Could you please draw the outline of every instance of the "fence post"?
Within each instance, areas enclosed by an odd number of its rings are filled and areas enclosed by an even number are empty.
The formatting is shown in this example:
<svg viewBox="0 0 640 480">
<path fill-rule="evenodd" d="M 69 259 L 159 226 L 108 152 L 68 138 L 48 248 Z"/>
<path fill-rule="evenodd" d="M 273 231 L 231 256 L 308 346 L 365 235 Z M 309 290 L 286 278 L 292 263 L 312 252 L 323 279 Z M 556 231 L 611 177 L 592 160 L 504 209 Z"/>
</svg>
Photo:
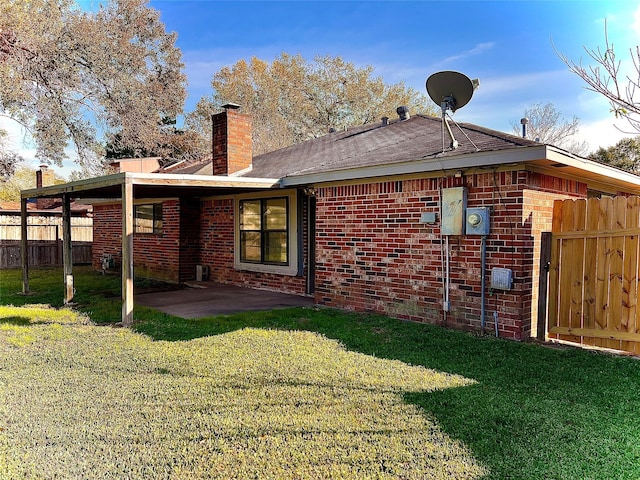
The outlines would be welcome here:
<svg viewBox="0 0 640 480">
<path fill-rule="evenodd" d="M 59 229 L 59 225 L 54 225 L 56 230 L 55 237 L 57 247 L 56 260 L 56 266 L 63 266 L 64 264 L 63 240 L 60 235 Z"/>
<path fill-rule="evenodd" d="M 538 303 L 537 334 L 537 339 L 542 341 L 546 340 L 547 325 L 548 289 L 549 267 L 551 258 L 552 232 L 541 232 L 541 245 L 539 270 L 540 274 L 539 282 Z"/>
</svg>

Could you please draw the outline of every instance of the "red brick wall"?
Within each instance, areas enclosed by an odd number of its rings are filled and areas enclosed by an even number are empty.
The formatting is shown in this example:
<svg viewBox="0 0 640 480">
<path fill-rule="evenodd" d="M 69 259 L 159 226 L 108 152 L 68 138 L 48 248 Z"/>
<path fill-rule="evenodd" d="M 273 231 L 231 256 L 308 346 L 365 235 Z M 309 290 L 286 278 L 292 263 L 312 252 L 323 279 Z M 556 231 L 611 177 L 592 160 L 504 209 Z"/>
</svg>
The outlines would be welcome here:
<svg viewBox="0 0 640 480">
<path fill-rule="evenodd" d="M 207 200 L 202 203 L 202 209 L 200 233 L 202 264 L 210 266 L 210 279 L 217 282 L 304 295 L 306 283 L 305 276 L 296 276 L 280 275 L 269 273 L 242 271 L 234 268 L 234 199 L 222 199 L 220 200 Z"/>
<path fill-rule="evenodd" d="M 362 311 L 374 311 L 406 319 L 476 330 L 481 327 L 481 236 L 449 236 L 450 265 L 449 312 L 442 311 L 444 265 L 442 253 L 444 238 L 440 238 L 440 224 L 420 224 L 420 213 L 425 212 L 439 212 L 440 187 L 466 186 L 468 190 L 468 207 L 492 206 L 491 233 L 487 239 L 485 320 L 488 332 L 493 330 L 494 312 L 498 312 L 499 336 L 516 339 L 526 338 L 530 335 L 533 296 L 534 250 L 537 232 L 524 216 L 525 209 L 546 215 L 545 207 L 532 202 L 525 206 L 524 187 L 552 191 L 561 196 L 586 194 L 586 187 L 575 182 L 558 181 L 525 171 L 481 173 L 459 178 L 435 179 L 421 179 L 318 188 L 316 301 L 331 306 Z M 490 272 L 495 266 L 513 270 L 514 284 L 511 291 L 491 291 L 489 287 Z"/>
<path fill-rule="evenodd" d="M 361 311 L 374 311 L 400 318 L 477 330 L 481 324 L 481 236 L 449 236 L 449 312 L 443 312 L 444 243 L 439 221 L 432 225 L 420 222 L 421 212 L 439 213 L 440 188 L 467 186 L 469 207 L 491 207 L 491 233 L 487 238 L 485 321 L 488 332 L 493 330 L 494 311 L 498 316 L 500 336 L 517 339 L 528 338 L 536 319 L 540 232 L 550 229 L 552 203 L 555 198 L 585 197 L 587 193 L 585 184 L 526 171 L 480 173 L 459 178 L 412 179 L 317 188 L 316 241 L 316 301 L 325 305 Z M 234 201 L 230 198 L 221 199 L 169 201 L 163 204 L 163 235 L 136 235 L 134 242 L 135 274 L 181 282 L 195 279 L 195 264 L 210 266 L 210 279 L 218 282 L 300 294 L 305 292 L 306 276 L 291 276 L 235 270 L 234 265 Z M 95 205 L 94 210 L 94 266 L 99 269 L 102 253 L 113 254 L 119 267 L 121 242 L 121 217 L 119 205 Z M 490 272 L 495 266 L 513 270 L 514 284 L 511 291 L 492 291 L 489 287 Z"/>
<path fill-rule="evenodd" d="M 134 269 L 135 275 L 148 278 L 153 278 L 165 281 L 178 283 L 180 280 L 179 276 L 180 234 L 180 204 L 178 200 L 163 201 L 163 217 L 162 234 L 134 234 L 133 248 L 134 252 Z M 192 277 L 195 278 L 195 269 Z"/>
<path fill-rule="evenodd" d="M 236 110 L 230 109 L 212 116 L 213 175 L 228 175 L 250 167 L 252 163 L 252 121 L 251 116 L 240 113 Z"/>
<path fill-rule="evenodd" d="M 93 259 L 92 264 L 94 269 L 99 270 L 102 268 L 101 261 L 103 254 L 112 254 L 119 269 L 122 259 L 121 253 L 122 237 L 122 222 L 121 207 L 118 203 L 117 205 L 93 205 Z"/>
<path fill-rule="evenodd" d="M 176 200 L 163 202 L 163 225 L 161 234 L 134 234 L 134 271 L 136 276 L 147 277 L 176 283 L 182 281 L 195 278 L 195 265 L 190 278 L 180 278 L 180 254 L 181 250 L 180 233 L 180 203 Z M 94 235 L 93 264 L 96 269 L 101 269 L 101 259 L 103 254 L 112 254 L 118 269 L 121 265 L 122 224 L 121 207 L 118 203 L 113 205 L 98 205 L 94 207 Z"/>
<path fill-rule="evenodd" d="M 306 286 L 306 277 L 243 271 L 234 269 L 234 199 L 202 200 L 181 199 L 163 202 L 163 231 L 160 235 L 134 234 L 134 271 L 136 276 L 152 278 L 173 282 L 183 282 L 195 279 L 197 263 L 210 267 L 210 280 L 217 282 L 304 295 Z M 117 269 L 121 264 L 121 236 L 122 225 L 120 204 L 112 205 L 98 205 L 94 207 L 94 234 L 93 267 L 100 270 L 102 254 L 106 253 L 114 256 Z"/>
<path fill-rule="evenodd" d="M 196 275 L 196 265 L 201 264 L 200 253 L 200 199 L 181 198 L 179 206 L 180 210 L 179 257 L 179 281 L 184 282 L 194 280 Z"/>
</svg>

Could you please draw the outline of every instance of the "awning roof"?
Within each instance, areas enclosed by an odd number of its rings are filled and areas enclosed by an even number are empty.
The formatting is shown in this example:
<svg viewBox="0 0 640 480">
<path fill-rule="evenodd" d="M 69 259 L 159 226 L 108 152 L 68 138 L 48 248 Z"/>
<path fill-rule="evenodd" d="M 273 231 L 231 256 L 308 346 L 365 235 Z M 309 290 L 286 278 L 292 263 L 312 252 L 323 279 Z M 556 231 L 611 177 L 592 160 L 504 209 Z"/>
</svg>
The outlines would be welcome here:
<svg viewBox="0 0 640 480">
<path fill-rule="evenodd" d="M 110 199 L 121 198 L 123 184 L 133 184 L 135 198 L 162 198 L 179 196 L 183 194 L 187 194 L 192 197 L 200 197 L 210 195 L 217 195 L 242 191 L 262 190 L 281 187 L 279 179 L 200 175 L 157 174 L 124 172 L 111 175 L 21 191 L 21 198 L 59 197 L 66 194 L 74 198 L 106 198 Z"/>
</svg>

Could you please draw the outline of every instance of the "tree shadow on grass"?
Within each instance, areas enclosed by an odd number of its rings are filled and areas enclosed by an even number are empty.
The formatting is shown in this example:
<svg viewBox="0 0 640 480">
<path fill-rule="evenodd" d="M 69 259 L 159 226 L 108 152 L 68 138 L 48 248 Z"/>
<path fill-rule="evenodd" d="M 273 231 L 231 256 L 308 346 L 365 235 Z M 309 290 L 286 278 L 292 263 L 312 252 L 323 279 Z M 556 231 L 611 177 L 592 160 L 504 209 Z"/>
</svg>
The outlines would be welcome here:
<svg viewBox="0 0 640 480">
<path fill-rule="evenodd" d="M 31 325 L 31 323 L 30 319 L 26 317 L 14 316 L 10 316 L 8 317 L 0 317 L 0 324 L 9 324 L 17 326 L 26 326 Z"/>
</svg>

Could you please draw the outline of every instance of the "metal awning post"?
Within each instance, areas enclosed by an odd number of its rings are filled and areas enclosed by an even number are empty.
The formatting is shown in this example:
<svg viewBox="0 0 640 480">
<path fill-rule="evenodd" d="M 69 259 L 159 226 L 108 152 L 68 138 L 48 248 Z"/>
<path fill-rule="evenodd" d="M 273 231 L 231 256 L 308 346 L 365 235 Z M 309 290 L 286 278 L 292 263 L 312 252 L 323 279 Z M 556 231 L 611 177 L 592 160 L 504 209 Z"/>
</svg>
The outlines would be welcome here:
<svg viewBox="0 0 640 480">
<path fill-rule="evenodd" d="M 28 245 L 27 220 L 27 198 L 21 198 L 21 253 L 22 275 L 22 294 L 29 294 L 29 278 Z"/>
<path fill-rule="evenodd" d="M 134 293 L 133 288 L 133 229 L 134 223 L 133 218 L 134 214 L 133 201 L 133 183 L 129 178 L 125 177 L 122 187 L 122 271 L 121 275 L 122 287 L 122 324 L 126 326 L 132 325 L 133 321 L 133 297 Z"/>
</svg>

